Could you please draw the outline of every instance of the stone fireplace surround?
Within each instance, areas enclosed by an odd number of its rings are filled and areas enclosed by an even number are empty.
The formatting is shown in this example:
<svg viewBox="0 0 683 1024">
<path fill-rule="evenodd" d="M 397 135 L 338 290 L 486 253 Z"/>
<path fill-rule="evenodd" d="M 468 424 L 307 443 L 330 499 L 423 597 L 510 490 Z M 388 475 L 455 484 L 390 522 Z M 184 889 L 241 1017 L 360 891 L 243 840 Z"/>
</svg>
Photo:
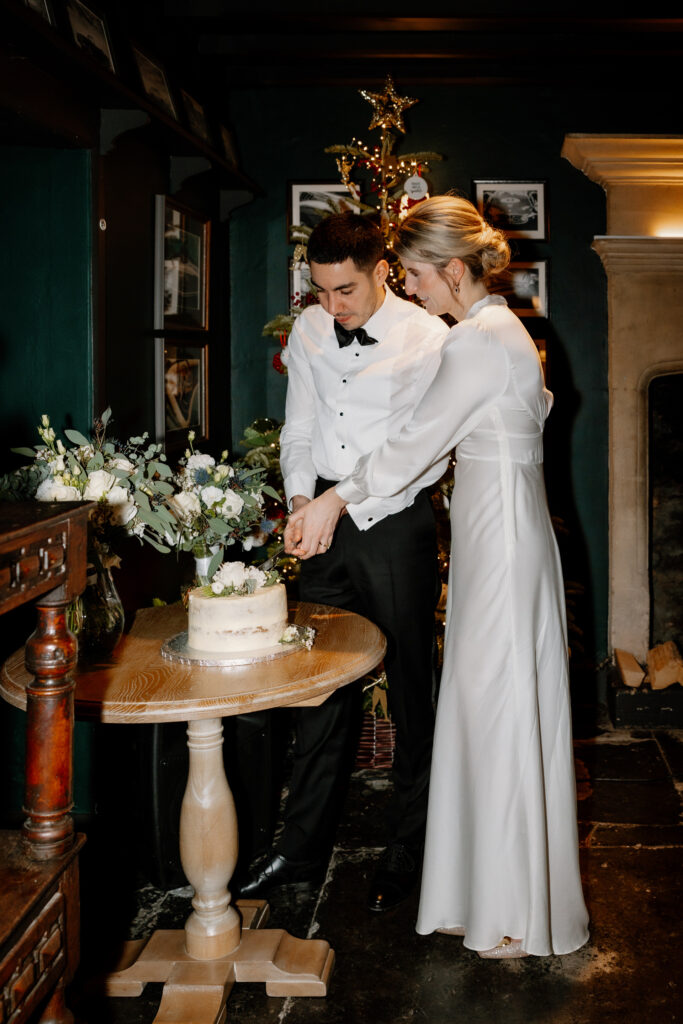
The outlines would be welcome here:
<svg viewBox="0 0 683 1024">
<path fill-rule="evenodd" d="M 683 372 L 683 137 L 590 135 L 566 135 L 562 155 L 605 189 L 607 200 L 607 235 L 596 237 L 593 246 L 603 263 L 608 283 L 609 496 L 609 649 L 623 648 L 643 660 L 650 644 L 648 433 L 648 386 L 655 376 Z"/>
</svg>

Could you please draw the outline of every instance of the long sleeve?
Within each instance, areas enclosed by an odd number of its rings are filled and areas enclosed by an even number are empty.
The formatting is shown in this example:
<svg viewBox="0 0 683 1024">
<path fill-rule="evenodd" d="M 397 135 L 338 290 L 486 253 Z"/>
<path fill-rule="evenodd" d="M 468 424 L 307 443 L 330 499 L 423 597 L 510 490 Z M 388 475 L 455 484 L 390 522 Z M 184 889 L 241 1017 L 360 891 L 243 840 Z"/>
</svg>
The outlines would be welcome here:
<svg viewBox="0 0 683 1024">
<path fill-rule="evenodd" d="M 508 382 L 509 364 L 503 344 L 480 325 L 472 321 L 455 327 L 445 345 L 440 369 L 410 420 L 397 435 L 388 439 L 372 452 L 359 459 L 352 473 L 335 486 L 337 491 L 346 502 L 359 502 L 368 496 L 384 497 L 393 495 L 414 481 L 426 467 L 444 456 L 475 427 L 489 405 L 504 392 Z"/>
<path fill-rule="evenodd" d="M 296 494 L 313 497 L 317 475 L 312 456 L 312 440 L 317 417 L 314 379 L 309 363 L 305 357 L 297 323 L 291 333 L 289 344 L 288 382 L 286 401 L 286 416 L 280 439 L 281 448 L 280 459 L 287 502 Z"/>
</svg>

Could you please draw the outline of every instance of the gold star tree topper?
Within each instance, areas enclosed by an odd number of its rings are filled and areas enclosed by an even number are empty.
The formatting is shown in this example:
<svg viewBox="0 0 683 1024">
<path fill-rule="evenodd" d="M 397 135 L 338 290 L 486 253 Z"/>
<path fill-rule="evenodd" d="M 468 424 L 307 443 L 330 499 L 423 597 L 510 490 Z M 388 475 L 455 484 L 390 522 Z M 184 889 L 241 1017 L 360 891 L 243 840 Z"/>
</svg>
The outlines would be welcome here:
<svg viewBox="0 0 683 1024">
<path fill-rule="evenodd" d="M 396 92 L 391 74 L 387 76 L 383 93 L 373 93 L 366 90 L 359 90 L 360 94 L 373 106 L 373 114 L 369 129 L 380 127 L 384 130 L 395 128 L 405 134 L 406 130 L 403 121 L 403 111 L 416 104 L 419 100 L 408 97 L 400 97 Z"/>
</svg>

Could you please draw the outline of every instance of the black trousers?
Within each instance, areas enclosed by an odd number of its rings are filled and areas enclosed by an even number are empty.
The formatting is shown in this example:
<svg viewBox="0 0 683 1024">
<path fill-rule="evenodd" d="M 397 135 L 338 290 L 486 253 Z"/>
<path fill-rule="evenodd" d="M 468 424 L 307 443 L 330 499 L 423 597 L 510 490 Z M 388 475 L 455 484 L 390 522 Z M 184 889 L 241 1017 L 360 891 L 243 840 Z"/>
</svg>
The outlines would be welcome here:
<svg viewBox="0 0 683 1024">
<path fill-rule="evenodd" d="M 434 516 L 429 496 L 423 491 L 411 507 L 386 518 L 365 532 L 358 529 L 349 515 L 342 517 L 329 551 L 302 563 L 299 590 L 301 600 L 326 604 L 360 613 L 378 625 L 386 635 L 388 647 L 385 659 L 390 713 L 396 725 L 396 744 L 393 770 L 394 794 L 387 824 L 387 843 L 395 839 L 417 848 L 423 842 L 434 722 L 433 699 L 433 668 L 434 610 L 440 589 Z M 284 855 L 301 861 L 325 857 L 331 849 L 349 770 L 354 756 L 354 708 L 358 706 L 359 688 L 352 684 L 339 690 L 319 707 L 293 710 L 295 736 L 293 769 L 285 812 L 284 829 L 277 846 Z M 331 482 L 319 481 L 316 494 L 327 488 Z"/>
</svg>

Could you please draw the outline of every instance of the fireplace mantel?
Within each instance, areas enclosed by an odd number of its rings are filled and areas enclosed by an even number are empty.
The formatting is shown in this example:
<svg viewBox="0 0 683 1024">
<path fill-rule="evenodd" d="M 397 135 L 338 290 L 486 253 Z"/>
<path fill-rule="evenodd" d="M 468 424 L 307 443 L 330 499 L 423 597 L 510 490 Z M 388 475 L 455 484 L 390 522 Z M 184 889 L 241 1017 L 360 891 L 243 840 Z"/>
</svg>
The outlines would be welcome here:
<svg viewBox="0 0 683 1024">
<path fill-rule="evenodd" d="M 609 649 L 623 648 L 643 659 L 650 643 L 648 436 L 648 385 L 655 376 L 683 371 L 683 138 L 664 138 L 656 136 L 571 136 L 566 137 L 562 154 L 607 191 L 607 235 L 596 237 L 592 246 L 604 264 L 608 283 L 609 493 Z"/>
</svg>

